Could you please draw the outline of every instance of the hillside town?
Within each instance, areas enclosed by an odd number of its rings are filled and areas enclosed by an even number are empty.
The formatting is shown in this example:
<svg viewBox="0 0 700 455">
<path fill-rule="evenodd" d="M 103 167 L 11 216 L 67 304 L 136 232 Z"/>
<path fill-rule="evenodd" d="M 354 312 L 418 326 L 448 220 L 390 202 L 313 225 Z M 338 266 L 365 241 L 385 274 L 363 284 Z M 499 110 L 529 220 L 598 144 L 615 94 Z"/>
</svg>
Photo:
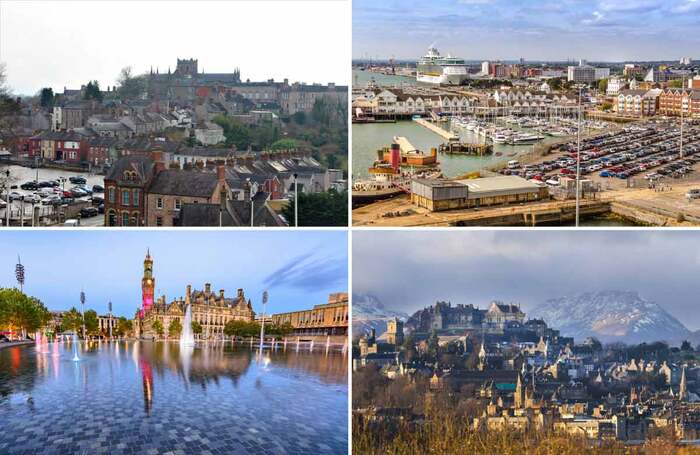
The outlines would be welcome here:
<svg viewBox="0 0 700 455">
<path fill-rule="evenodd" d="M 428 433 L 434 427 L 435 407 L 455 412 L 450 423 L 471 434 L 504 433 L 540 435 L 556 433 L 584 440 L 584 446 L 605 447 L 607 443 L 640 446 L 650 439 L 663 437 L 673 445 L 700 439 L 700 349 L 685 341 L 678 347 L 659 342 L 635 344 L 603 344 L 592 336 L 582 341 L 565 336 L 541 319 L 528 319 L 518 305 L 492 301 L 486 308 L 438 302 L 415 313 L 406 320 L 388 319 L 386 333 L 377 334 L 374 329 L 355 340 L 353 347 L 353 423 L 368 433 L 367 439 L 357 439 L 373 447 L 389 447 L 421 428 Z"/>
<path fill-rule="evenodd" d="M 116 85 L 103 88 L 95 80 L 75 88 L 66 87 L 60 92 L 45 86 L 34 96 L 15 97 L 7 87 L 3 87 L 3 109 L 0 127 L 0 158 L 3 163 L 2 224 L 35 225 L 86 224 L 112 226 L 266 226 L 343 224 L 341 220 L 309 218 L 308 210 L 324 213 L 314 205 L 347 198 L 347 87 L 272 80 L 259 82 L 242 79 L 239 68 L 230 73 L 207 73 L 200 70 L 198 59 L 178 59 L 173 69 L 152 68 L 144 74 L 134 74 L 129 66 L 122 70 Z"/>
</svg>

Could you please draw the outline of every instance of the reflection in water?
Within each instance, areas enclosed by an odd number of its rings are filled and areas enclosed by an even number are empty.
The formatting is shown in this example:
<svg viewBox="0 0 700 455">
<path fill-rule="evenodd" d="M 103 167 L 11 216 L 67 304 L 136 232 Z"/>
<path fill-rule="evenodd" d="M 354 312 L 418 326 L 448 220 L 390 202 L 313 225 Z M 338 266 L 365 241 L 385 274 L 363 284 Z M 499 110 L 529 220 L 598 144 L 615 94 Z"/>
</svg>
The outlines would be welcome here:
<svg viewBox="0 0 700 455">
<path fill-rule="evenodd" d="M 224 436 L 232 452 L 242 440 L 264 447 L 277 447 L 284 451 L 312 453 L 345 452 L 347 445 L 347 356 L 335 351 L 296 349 L 280 344 L 264 350 L 261 357 L 256 345 L 252 349 L 248 343 L 208 343 L 182 347 L 176 342 L 83 342 L 79 341 L 0 349 L 0 412 L 5 430 L 0 433 L 0 448 L 25 447 L 12 438 L 28 432 L 27 421 L 39 432 L 63 437 L 75 445 L 55 448 L 62 452 L 90 451 L 89 441 L 80 435 L 110 431 L 125 435 L 144 434 L 132 444 L 150 440 L 149 432 L 163 432 L 162 422 L 169 422 L 168 436 L 158 443 L 177 449 L 184 436 L 193 432 L 212 441 Z M 80 362 L 73 362 L 74 349 L 79 352 Z M 143 452 L 144 447 L 128 446 L 136 452 Z M 236 432 L 255 436 L 249 441 Z M 310 439 L 315 442 L 299 446 L 294 445 Z M 253 446 L 237 448 L 251 452 Z"/>
</svg>

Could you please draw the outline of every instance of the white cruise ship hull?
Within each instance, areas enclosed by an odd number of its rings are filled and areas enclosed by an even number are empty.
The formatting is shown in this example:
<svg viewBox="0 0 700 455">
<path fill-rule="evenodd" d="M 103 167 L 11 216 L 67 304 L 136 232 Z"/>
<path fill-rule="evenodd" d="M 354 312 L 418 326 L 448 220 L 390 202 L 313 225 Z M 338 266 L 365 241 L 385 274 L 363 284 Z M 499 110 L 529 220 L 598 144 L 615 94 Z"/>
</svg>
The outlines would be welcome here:
<svg viewBox="0 0 700 455">
<path fill-rule="evenodd" d="M 416 79 L 419 82 L 432 84 L 451 85 L 460 85 L 466 79 L 466 75 L 456 74 L 427 75 L 427 74 L 418 73 Z"/>
</svg>

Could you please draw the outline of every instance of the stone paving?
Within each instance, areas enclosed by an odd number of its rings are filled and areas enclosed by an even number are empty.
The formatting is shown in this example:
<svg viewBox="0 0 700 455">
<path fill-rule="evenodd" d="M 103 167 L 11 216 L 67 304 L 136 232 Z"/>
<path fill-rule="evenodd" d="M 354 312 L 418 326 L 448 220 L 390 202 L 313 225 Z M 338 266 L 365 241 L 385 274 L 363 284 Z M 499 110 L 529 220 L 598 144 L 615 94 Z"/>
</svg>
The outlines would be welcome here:
<svg viewBox="0 0 700 455">
<path fill-rule="evenodd" d="M 65 351 L 59 359 L 34 355 L 34 347 L 22 350 L 31 354 L 23 372 L 14 376 L 0 375 L 0 454 L 51 454 L 55 453 L 120 454 L 347 454 L 347 383 L 328 383 L 303 370 L 286 368 L 290 359 L 264 366 L 251 361 L 241 368 L 241 360 L 237 359 L 236 368 L 224 374 L 198 371 L 185 374 L 180 365 L 174 369 L 167 363 L 152 362 L 145 367 L 143 361 L 102 355 L 87 356 L 80 362 L 71 362 Z M 0 370 L 8 366 L 0 356 Z M 338 356 L 338 362 L 347 362 L 346 357 Z"/>
</svg>

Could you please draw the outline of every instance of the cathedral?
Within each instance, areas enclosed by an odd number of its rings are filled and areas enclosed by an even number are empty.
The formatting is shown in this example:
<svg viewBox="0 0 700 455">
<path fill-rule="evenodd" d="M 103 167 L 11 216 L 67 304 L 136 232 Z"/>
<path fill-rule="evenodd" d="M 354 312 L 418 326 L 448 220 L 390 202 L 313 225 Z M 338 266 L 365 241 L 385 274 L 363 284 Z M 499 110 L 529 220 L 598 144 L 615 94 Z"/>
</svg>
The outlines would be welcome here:
<svg viewBox="0 0 700 455">
<path fill-rule="evenodd" d="M 154 301 L 155 278 L 153 274 L 153 261 L 149 250 L 144 260 L 142 284 L 142 307 L 136 312 L 135 324 L 136 336 L 144 338 L 159 338 L 158 334 L 154 327 L 154 322 L 159 321 L 163 329 L 163 336 L 167 336 L 170 324 L 177 320 L 182 325 L 187 306 L 191 304 L 192 321 L 199 323 L 202 327 L 201 339 L 217 339 L 222 338 L 225 324 L 230 320 L 254 321 L 255 316 L 250 299 L 246 298 L 243 289 L 237 289 L 235 297 L 226 297 L 224 288 L 212 293 L 211 283 L 205 283 L 203 290 L 193 289 L 191 285 L 187 285 L 185 295 L 168 303 L 164 295 Z"/>
</svg>

